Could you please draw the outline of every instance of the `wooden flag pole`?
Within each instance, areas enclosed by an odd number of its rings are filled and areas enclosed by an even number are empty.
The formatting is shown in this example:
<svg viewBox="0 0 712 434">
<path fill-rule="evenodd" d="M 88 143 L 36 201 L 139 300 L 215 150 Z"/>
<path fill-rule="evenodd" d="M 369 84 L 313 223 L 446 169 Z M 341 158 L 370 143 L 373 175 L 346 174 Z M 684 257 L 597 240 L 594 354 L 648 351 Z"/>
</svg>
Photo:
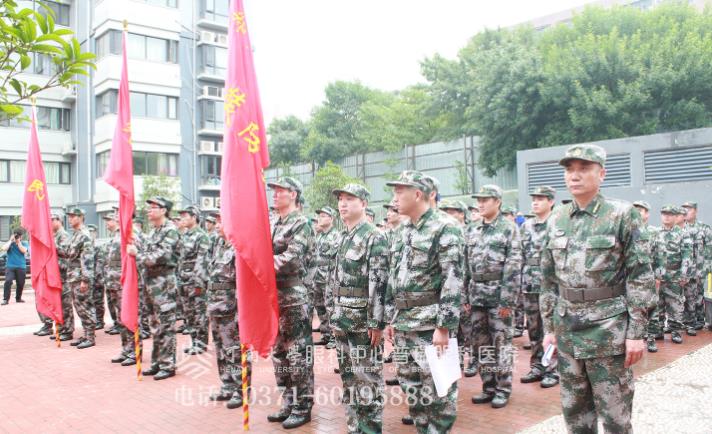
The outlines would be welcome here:
<svg viewBox="0 0 712 434">
<path fill-rule="evenodd" d="M 247 357 L 247 348 L 245 344 L 241 344 L 241 376 L 242 380 L 243 424 L 243 431 L 249 431 L 249 412 L 248 379 L 247 372 L 248 368 Z"/>
<path fill-rule="evenodd" d="M 142 379 L 141 358 L 142 359 L 140 340 L 140 327 L 137 323 L 134 335 L 135 352 L 137 371 L 137 378 L 140 382 Z"/>
</svg>

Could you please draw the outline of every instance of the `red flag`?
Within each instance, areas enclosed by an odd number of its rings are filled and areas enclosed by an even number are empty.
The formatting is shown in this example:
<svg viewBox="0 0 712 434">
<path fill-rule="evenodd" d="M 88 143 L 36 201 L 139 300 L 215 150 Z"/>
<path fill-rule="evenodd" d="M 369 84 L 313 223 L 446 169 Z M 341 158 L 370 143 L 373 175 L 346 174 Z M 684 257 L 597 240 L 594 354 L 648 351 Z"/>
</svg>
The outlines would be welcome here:
<svg viewBox="0 0 712 434">
<path fill-rule="evenodd" d="M 221 170 L 221 218 L 226 236 L 236 250 L 237 286 L 240 340 L 263 356 L 268 354 L 275 341 L 278 327 L 278 310 L 272 246 L 263 169 L 269 165 L 269 156 L 251 49 L 242 0 L 232 0 L 230 10 L 228 32 L 228 63 L 225 90 L 225 115 L 224 152 Z"/>
<path fill-rule="evenodd" d="M 62 285 L 53 231 L 51 227 L 51 219 L 49 199 L 46 184 L 46 179 L 39 146 L 36 121 L 35 108 L 32 107 L 31 130 L 22 213 L 22 226 L 27 229 L 30 236 L 31 274 L 31 282 L 36 295 L 36 302 L 37 310 L 59 323 L 63 323 L 63 318 L 61 304 Z"/>
<path fill-rule="evenodd" d="M 138 276 L 135 258 L 127 254 L 126 249 L 132 238 L 133 224 L 132 219 L 135 207 L 134 194 L 133 163 L 131 137 L 131 125 L 127 65 L 126 34 L 124 30 L 122 43 L 123 63 L 118 95 L 117 112 L 117 121 L 113 138 L 110 158 L 104 178 L 105 182 L 118 190 L 120 195 L 119 202 L 119 216 L 121 243 L 122 273 L 121 278 L 122 291 L 121 310 L 121 323 L 134 333 L 138 323 Z"/>
</svg>

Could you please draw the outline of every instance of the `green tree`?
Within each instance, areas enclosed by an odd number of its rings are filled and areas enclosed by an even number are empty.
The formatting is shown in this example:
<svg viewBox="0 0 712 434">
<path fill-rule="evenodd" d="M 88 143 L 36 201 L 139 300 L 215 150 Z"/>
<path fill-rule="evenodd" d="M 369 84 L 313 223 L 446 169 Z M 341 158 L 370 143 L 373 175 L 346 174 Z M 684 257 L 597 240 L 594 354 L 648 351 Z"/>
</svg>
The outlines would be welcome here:
<svg viewBox="0 0 712 434">
<path fill-rule="evenodd" d="M 349 183 L 353 183 L 364 184 L 359 180 L 351 177 L 346 174 L 340 166 L 329 161 L 316 172 L 312 181 L 305 190 L 305 197 L 311 209 L 315 210 L 325 206 L 329 206 L 335 209 L 338 209 L 338 203 L 332 192 L 335 188 L 340 188 Z"/>
<path fill-rule="evenodd" d="M 88 68 L 96 68 L 92 61 L 96 57 L 91 53 L 83 53 L 76 38 L 69 38 L 73 33 L 70 29 L 56 28 L 53 13 L 47 6 L 39 1 L 40 11 L 25 8 L 19 9 L 16 0 L 0 0 L 0 70 L 2 74 L 0 78 L 0 117 L 14 117 L 23 113 L 21 102 L 47 89 L 78 84 L 77 76 L 88 76 Z M 18 75 L 23 72 L 29 72 L 33 62 L 43 61 L 48 58 L 52 68 L 52 73 L 44 82 L 39 84 L 23 81 Z"/>
<path fill-rule="evenodd" d="M 295 116 L 290 115 L 284 118 L 278 118 L 273 120 L 268 128 L 269 140 L 270 160 L 273 165 L 296 164 L 300 162 L 302 149 L 309 131 L 307 124 Z"/>
<path fill-rule="evenodd" d="M 162 174 L 155 176 L 153 175 L 143 176 L 143 181 L 142 192 L 140 196 L 140 201 L 136 204 L 136 208 L 142 212 L 140 213 L 145 213 L 146 209 L 146 200 L 155 196 L 162 196 L 172 201 L 173 203 L 173 210 L 180 206 L 181 197 L 180 184 L 179 178 L 175 177 L 170 177 Z"/>
</svg>

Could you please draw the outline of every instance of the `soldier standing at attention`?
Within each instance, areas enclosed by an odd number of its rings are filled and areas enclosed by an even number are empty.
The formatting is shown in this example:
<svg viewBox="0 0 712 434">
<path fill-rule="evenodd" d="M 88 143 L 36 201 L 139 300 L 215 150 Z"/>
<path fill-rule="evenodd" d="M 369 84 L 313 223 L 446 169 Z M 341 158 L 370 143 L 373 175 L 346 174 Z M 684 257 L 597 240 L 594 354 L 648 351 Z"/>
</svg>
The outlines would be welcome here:
<svg viewBox="0 0 712 434">
<path fill-rule="evenodd" d="M 473 197 L 477 199 L 482 219 L 468 228 L 465 236 L 466 284 L 468 297 L 465 308 L 471 317 L 473 353 L 479 356 L 479 371 L 483 386 L 483 392 L 471 398 L 474 404 L 491 403 L 492 408 L 501 408 L 507 405 L 512 387 L 512 369 L 514 352 L 512 345 L 514 311 L 521 282 L 521 265 L 522 257 L 519 230 L 514 222 L 504 217 L 500 210 L 502 202 L 502 189 L 495 185 L 484 185 Z"/>
<path fill-rule="evenodd" d="M 90 233 L 84 225 L 84 211 L 79 208 L 72 208 L 67 213 L 73 233 L 68 242 L 58 247 L 57 251 L 58 257 L 67 259 L 67 284 L 71 291 L 74 307 L 81 321 L 85 335 L 69 344 L 80 349 L 91 347 L 95 345 L 95 314 L 92 295 L 94 272 L 94 246 Z"/>
<path fill-rule="evenodd" d="M 333 339 L 330 329 L 325 300 L 325 294 L 327 286 L 328 273 L 333 261 L 336 252 L 338 236 L 339 236 L 338 230 L 333 226 L 333 219 L 336 213 L 334 209 L 328 206 L 317 210 L 318 217 L 317 222 L 318 234 L 315 242 L 313 259 L 315 263 L 313 280 L 314 306 L 320 322 L 319 330 L 321 334 L 321 340 L 314 343 L 317 345 L 328 345 Z"/>
<path fill-rule="evenodd" d="M 127 253 L 136 257 L 137 263 L 143 264 L 145 272 L 145 287 L 147 308 L 151 315 L 153 343 L 150 368 L 143 371 L 143 375 L 154 376 L 154 380 L 161 380 L 175 376 L 176 366 L 176 278 L 175 269 L 177 262 L 176 247 L 179 235 L 175 225 L 167 218 L 172 207 L 172 201 L 160 196 L 156 196 L 147 200 L 148 216 L 152 229 L 141 241 L 141 245 L 131 244 L 127 246 Z"/>
<path fill-rule="evenodd" d="M 105 304 L 105 287 L 104 283 L 105 279 L 104 273 L 105 267 L 105 245 L 101 245 L 97 244 L 97 226 L 93 224 L 87 225 L 94 245 L 94 284 L 92 290 L 93 303 L 95 314 L 95 329 L 100 330 L 104 328 Z"/>
<path fill-rule="evenodd" d="M 409 411 L 419 432 L 450 432 L 457 414 L 457 383 L 451 386 L 446 396 L 441 398 L 437 396 L 431 372 L 424 360 L 424 347 L 431 344 L 442 349 L 448 345 L 449 338 L 457 333 L 463 284 L 462 232 L 453 219 L 432 208 L 429 199 L 434 185 L 419 171 L 404 171 L 397 180 L 386 184 L 394 188 L 395 205 L 400 214 L 407 216 L 409 220 L 391 252 L 392 264 L 386 296 L 387 317 L 392 322 L 386 329 L 386 336 L 394 341 L 394 360 L 397 364 L 397 375 L 401 388 L 408 396 Z"/>
<path fill-rule="evenodd" d="M 64 322 L 60 328 L 60 340 L 63 341 L 71 340 L 73 338 L 74 326 L 74 316 L 73 312 L 71 287 L 67 284 L 68 264 L 66 258 L 58 258 L 60 274 L 62 285 L 61 303 Z M 64 228 L 60 214 L 52 214 L 51 217 L 53 234 L 58 253 L 61 247 L 68 243 L 70 236 Z M 57 338 L 51 334 L 50 339 Z"/>
<path fill-rule="evenodd" d="M 367 219 L 365 211 L 371 194 L 366 188 L 357 184 L 349 184 L 332 192 L 338 199 L 339 213 L 347 228 L 341 238 L 336 252 L 335 265 L 326 291 L 326 301 L 335 338 L 343 390 L 342 402 L 346 405 L 347 429 L 348 433 L 382 433 L 382 416 L 384 403 L 383 388 L 382 361 L 385 293 L 388 276 L 388 246 L 385 236 Z"/>
<path fill-rule="evenodd" d="M 555 203 L 556 190 L 548 186 L 542 186 L 534 189 L 531 194 L 534 217 L 525 221 L 521 228 L 522 251 L 523 257 L 522 280 L 522 294 L 529 340 L 531 344 L 530 372 L 524 376 L 520 378 L 521 383 L 531 383 L 539 381 L 542 388 L 552 387 L 558 384 L 559 378 L 555 362 L 544 368 L 542 358 L 544 354 L 543 342 L 544 332 L 539 303 L 539 297 L 541 290 L 541 276 L 540 259 L 542 248 L 542 241 L 546 232 L 547 222 Z"/>
<path fill-rule="evenodd" d="M 242 389 L 241 346 L 239 338 L 236 281 L 235 251 L 225 236 L 221 224 L 216 223 L 216 231 L 218 235 L 213 254 L 196 265 L 196 271 L 207 284 L 207 307 L 217 359 L 218 370 L 221 383 L 220 391 L 210 396 L 211 401 L 228 401 L 226 406 L 229 410 L 241 407 L 243 403 Z M 248 356 L 247 378 L 249 387 L 251 375 L 251 362 Z"/>
<path fill-rule="evenodd" d="M 685 321 L 688 335 L 695 336 L 697 330 L 701 330 L 704 326 L 705 316 L 704 318 L 703 296 L 707 273 L 706 252 L 712 240 L 712 231 L 709 226 L 697 220 L 697 202 L 686 202 L 681 206 L 685 213 L 686 226 L 691 236 L 693 244 L 693 259 L 695 272 L 691 281 L 687 286 L 685 308 Z"/>
<path fill-rule="evenodd" d="M 185 348 L 184 352 L 192 355 L 201 354 L 206 350 L 208 343 L 208 320 L 206 308 L 206 295 L 204 281 L 200 279 L 196 272 L 197 268 L 206 260 L 210 248 L 208 236 L 199 225 L 200 213 L 199 209 L 193 205 L 179 212 L 182 224 L 185 230 L 178 243 L 178 276 L 179 285 L 183 288 L 179 292 L 184 296 L 183 301 L 185 320 L 191 336 L 191 347 Z"/>
<path fill-rule="evenodd" d="M 277 386 L 282 391 L 282 407 L 278 412 L 268 415 L 268 422 L 282 422 L 282 426 L 286 429 L 296 428 L 311 421 L 311 409 L 313 405 L 314 382 L 313 369 L 313 344 L 309 314 L 309 293 L 302 280 L 306 274 L 307 258 L 314 235 L 307 218 L 298 211 L 297 204 L 302 193 L 302 184 L 292 177 L 284 177 L 268 185 L 273 191 L 273 202 L 278 217 L 272 221 L 272 237 L 279 309 L 279 329 L 272 356 Z"/>
<path fill-rule="evenodd" d="M 633 397 L 633 378 L 631 366 L 641 359 L 645 346 L 643 339 L 647 323 L 647 313 L 654 301 L 654 283 L 650 260 L 645 251 L 645 243 L 641 241 L 642 219 L 630 203 L 604 197 L 599 190 L 605 176 L 606 153 L 603 148 L 593 145 L 575 145 L 568 148 L 560 163 L 565 169 L 565 181 L 574 201 L 555 209 L 549 219 L 541 258 L 542 288 L 540 303 L 545 332 L 544 348 L 556 344 L 561 385 L 560 390 L 564 418 L 570 432 L 597 432 L 597 420 L 601 419 L 606 432 L 627 433 L 632 432 L 631 417 Z"/>
</svg>

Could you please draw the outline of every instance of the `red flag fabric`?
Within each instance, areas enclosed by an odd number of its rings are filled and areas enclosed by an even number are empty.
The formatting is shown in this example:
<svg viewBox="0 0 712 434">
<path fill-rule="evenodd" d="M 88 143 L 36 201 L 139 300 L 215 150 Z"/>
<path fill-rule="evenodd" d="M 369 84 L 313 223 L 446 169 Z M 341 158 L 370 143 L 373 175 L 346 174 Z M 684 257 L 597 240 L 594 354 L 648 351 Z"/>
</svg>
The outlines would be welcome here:
<svg viewBox="0 0 712 434">
<path fill-rule="evenodd" d="M 56 248 L 51 223 L 50 207 L 45 174 L 40 151 L 37 130 L 35 109 L 33 106 L 31 118 L 31 128 L 21 222 L 23 227 L 27 230 L 30 237 L 31 277 L 32 286 L 35 292 L 37 310 L 57 322 L 63 324 L 63 318 L 61 304 L 62 285 Z"/>
<path fill-rule="evenodd" d="M 121 279 L 122 290 L 121 311 L 121 323 L 134 333 L 138 324 L 138 309 L 139 303 L 137 266 L 135 258 L 127 254 L 126 247 L 132 240 L 133 224 L 132 219 L 135 207 L 134 192 L 134 183 L 131 132 L 130 103 L 128 82 L 126 32 L 124 31 L 122 37 L 122 52 L 123 59 L 117 106 L 117 121 L 113 138 L 110 159 L 103 180 L 119 191 L 119 216 L 121 243 L 122 274 Z"/>
<path fill-rule="evenodd" d="M 228 61 L 224 109 L 225 115 L 224 152 L 221 169 L 221 219 L 225 234 L 236 250 L 237 283 L 239 326 L 241 343 L 249 346 L 263 356 L 267 355 L 275 342 L 278 326 L 278 307 L 267 199 L 263 171 L 270 163 L 260 101 L 242 0 L 232 0 L 230 7 L 228 33 Z"/>
</svg>

